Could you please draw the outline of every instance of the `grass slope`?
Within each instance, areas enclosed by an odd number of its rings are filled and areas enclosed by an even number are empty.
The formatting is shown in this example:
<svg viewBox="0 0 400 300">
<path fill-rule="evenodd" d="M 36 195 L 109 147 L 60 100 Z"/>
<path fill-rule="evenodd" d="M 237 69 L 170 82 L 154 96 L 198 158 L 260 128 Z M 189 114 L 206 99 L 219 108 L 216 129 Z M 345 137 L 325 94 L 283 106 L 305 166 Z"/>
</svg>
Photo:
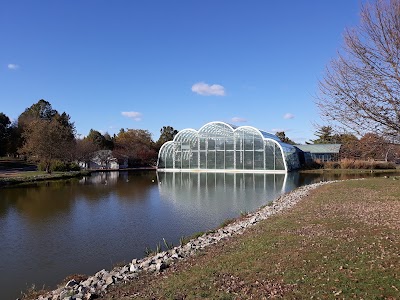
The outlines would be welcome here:
<svg viewBox="0 0 400 300">
<path fill-rule="evenodd" d="M 173 265 L 163 273 L 146 275 L 133 282 L 117 286 L 104 297 L 108 299 L 264 299 L 274 297 L 305 299 L 313 297 L 327 299 L 357 298 L 370 299 L 396 299 L 400 294 L 400 181 L 389 178 L 374 178 L 365 180 L 349 181 L 327 185 L 315 191 L 289 211 L 269 219 L 249 230 L 243 236 L 238 236 L 200 253 L 195 257 Z"/>
</svg>

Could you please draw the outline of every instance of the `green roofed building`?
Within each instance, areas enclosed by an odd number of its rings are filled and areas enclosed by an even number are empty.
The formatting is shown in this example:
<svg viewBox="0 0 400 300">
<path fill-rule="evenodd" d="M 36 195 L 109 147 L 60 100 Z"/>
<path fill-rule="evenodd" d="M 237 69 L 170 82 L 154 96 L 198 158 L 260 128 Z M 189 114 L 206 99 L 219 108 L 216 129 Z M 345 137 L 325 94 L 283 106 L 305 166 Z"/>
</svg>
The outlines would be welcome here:
<svg viewBox="0 0 400 300">
<path fill-rule="evenodd" d="M 297 150 L 294 146 L 284 143 L 275 135 L 250 126 L 241 126 L 239 127 L 222 122 L 211 122 L 206 124 L 198 130 L 190 129 L 181 130 L 172 141 L 165 143 L 160 149 L 158 158 L 157 167 L 159 171 L 197 171 L 220 172 L 259 172 L 284 173 L 299 168 L 299 158 Z"/>
<path fill-rule="evenodd" d="M 299 155 L 300 155 L 300 160 L 303 164 L 303 156 L 306 163 L 313 160 L 319 160 L 323 162 L 330 161 L 336 161 L 339 159 L 339 155 L 341 144 L 311 144 L 307 145 L 295 145 L 295 147 L 301 151 Z"/>
</svg>

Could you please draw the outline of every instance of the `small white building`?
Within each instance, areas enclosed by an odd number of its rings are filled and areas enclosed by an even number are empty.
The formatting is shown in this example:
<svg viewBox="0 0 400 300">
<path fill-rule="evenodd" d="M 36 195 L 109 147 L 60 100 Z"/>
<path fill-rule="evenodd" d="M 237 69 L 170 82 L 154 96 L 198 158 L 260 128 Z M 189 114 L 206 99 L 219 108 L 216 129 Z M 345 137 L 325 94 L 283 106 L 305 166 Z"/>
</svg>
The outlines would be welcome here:
<svg viewBox="0 0 400 300">
<path fill-rule="evenodd" d="M 84 161 L 79 162 L 79 166 L 84 169 L 123 169 L 128 167 L 128 158 L 126 157 L 121 158 L 123 159 L 119 159 L 113 156 L 111 150 L 101 150 L 94 152 L 90 160 L 86 161 L 82 162 Z"/>
</svg>

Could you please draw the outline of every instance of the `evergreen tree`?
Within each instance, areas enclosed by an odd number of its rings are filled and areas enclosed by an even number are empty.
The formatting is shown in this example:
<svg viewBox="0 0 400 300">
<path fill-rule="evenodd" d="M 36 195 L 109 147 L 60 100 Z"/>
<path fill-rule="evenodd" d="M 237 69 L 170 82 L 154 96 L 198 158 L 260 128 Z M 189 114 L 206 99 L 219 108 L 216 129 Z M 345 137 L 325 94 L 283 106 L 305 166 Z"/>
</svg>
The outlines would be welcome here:
<svg viewBox="0 0 400 300">
<path fill-rule="evenodd" d="M 282 142 L 293 145 L 296 144 L 294 141 L 287 137 L 284 131 L 280 131 L 282 132 L 276 132 L 276 134 L 275 134 Z"/>
</svg>

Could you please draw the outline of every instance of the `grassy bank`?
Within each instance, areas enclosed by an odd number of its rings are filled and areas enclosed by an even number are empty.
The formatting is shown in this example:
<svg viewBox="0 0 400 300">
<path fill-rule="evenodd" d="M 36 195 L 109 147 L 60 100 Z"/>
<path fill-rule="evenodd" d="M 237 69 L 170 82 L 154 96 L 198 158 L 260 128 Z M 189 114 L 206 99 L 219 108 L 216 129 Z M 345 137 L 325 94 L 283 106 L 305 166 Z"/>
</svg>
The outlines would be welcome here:
<svg viewBox="0 0 400 300">
<path fill-rule="evenodd" d="M 384 173 L 396 174 L 400 175 L 400 168 L 392 169 L 340 169 L 325 169 L 322 168 L 318 169 L 300 170 L 299 173 L 310 174 L 328 174 L 326 173 L 333 174 L 356 174 L 375 173 L 379 173 L 386 174 Z"/>
<path fill-rule="evenodd" d="M 144 276 L 133 282 L 117 286 L 104 297 L 108 299 L 183 299 L 187 298 L 228 299 L 259 299 L 273 297 L 305 299 L 313 297 L 328 299 L 346 298 L 383 299 L 395 299 L 400 293 L 400 181 L 390 177 L 344 182 L 331 184 L 314 191 L 305 199 L 289 211 L 264 221 L 241 236 L 235 237 L 207 250 L 200 252 L 197 256 L 172 266 L 161 274 Z"/>
<path fill-rule="evenodd" d="M 9 175 L 0 175 L 0 187 L 18 184 L 28 183 L 38 181 L 55 180 L 60 179 L 64 179 L 76 177 L 83 176 L 90 174 L 90 172 L 86 171 L 81 171 L 59 172 L 53 172 L 50 174 L 43 171 L 22 171 L 24 172 L 19 172 L 15 174 Z"/>
</svg>

